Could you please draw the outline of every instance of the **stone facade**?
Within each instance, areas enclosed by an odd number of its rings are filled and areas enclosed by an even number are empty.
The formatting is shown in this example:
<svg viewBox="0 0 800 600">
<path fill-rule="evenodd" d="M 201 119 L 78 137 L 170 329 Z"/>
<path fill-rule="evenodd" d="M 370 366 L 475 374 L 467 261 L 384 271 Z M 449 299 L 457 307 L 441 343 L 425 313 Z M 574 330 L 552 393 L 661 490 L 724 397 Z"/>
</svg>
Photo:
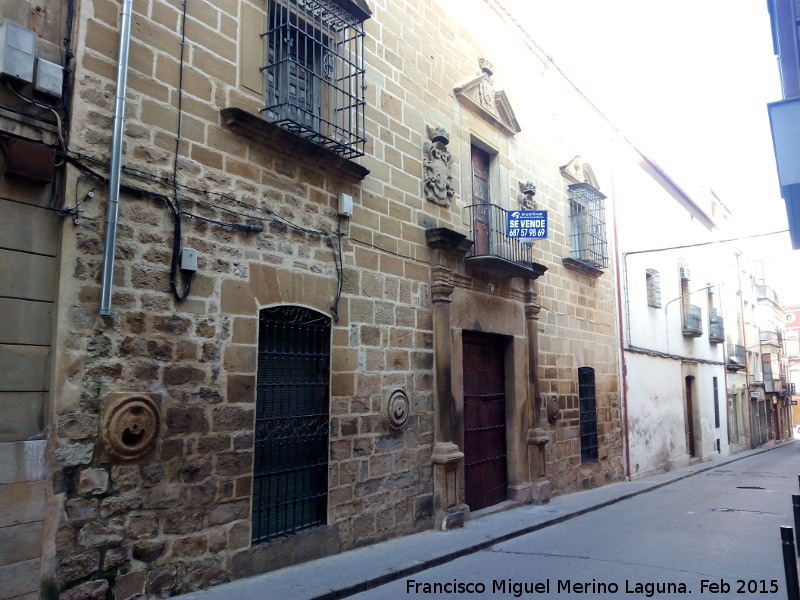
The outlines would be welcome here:
<svg viewBox="0 0 800 600">
<path fill-rule="evenodd" d="M 41 576 L 53 598 L 164 597 L 421 530 L 457 526 L 471 515 L 465 460 L 464 334 L 479 333 L 501 342 L 507 458 L 502 506 L 533 502 L 622 479 L 623 468 L 613 264 L 583 269 L 571 260 L 569 184 L 584 180 L 602 189 L 609 180 L 606 124 L 491 2 L 470 1 L 481 27 L 469 24 L 445 1 L 370 2 L 365 41 L 367 142 L 363 158 L 345 159 L 264 124 L 259 34 L 266 30 L 267 4 L 261 0 L 187 1 L 151 0 L 134 1 L 111 314 L 99 315 L 120 13 L 115 0 L 77 3 L 72 41 L 75 53 L 66 134 L 55 195 L 69 215 L 61 224 L 49 410 L 49 475 Z M 262 543 L 252 543 L 253 475 L 258 406 L 260 310 L 276 306 L 302 306 L 330 319 L 327 505 L 322 526 Z M 489 157 L 486 183 L 491 203 L 504 211 L 535 207 L 550 211 L 550 238 L 521 249 L 529 255 L 513 265 L 480 262 L 468 209 L 476 192 L 469 160 L 474 147 Z M 592 369 L 597 439 L 596 457 L 582 453 L 580 367 Z M 188 280 L 170 277 L 176 212 L 180 212 L 181 245 L 198 251 L 198 267 L 185 300 L 176 301 Z M 436 158 L 446 184 L 436 202 L 426 198 L 426 158 L 440 128 L 448 134 L 447 160 Z M 488 66 L 483 56 L 500 37 L 513 40 Z M 561 169 L 579 154 L 598 172 L 576 167 L 570 180 Z M 525 55 L 533 75 L 518 78 L 512 56 Z M 338 216 L 340 195 L 353 197 L 353 217 Z M 404 423 L 389 419 L 388 404 L 408 417 Z"/>
</svg>

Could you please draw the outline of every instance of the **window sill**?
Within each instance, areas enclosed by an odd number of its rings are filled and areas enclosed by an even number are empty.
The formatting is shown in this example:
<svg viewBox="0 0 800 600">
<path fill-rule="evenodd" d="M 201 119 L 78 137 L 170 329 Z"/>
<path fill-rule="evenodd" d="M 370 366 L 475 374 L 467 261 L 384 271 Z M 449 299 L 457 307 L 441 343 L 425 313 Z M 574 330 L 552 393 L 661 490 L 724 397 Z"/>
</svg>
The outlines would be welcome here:
<svg viewBox="0 0 800 600">
<path fill-rule="evenodd" d="M 591 277 L 598 278 L 605 272 L 601 269 L 570 257 L 562 258 L 562 262 L 566 268 Z"/>
<path fill-rule="evenodd" d="M 368 169 L 357 163 L 342 157 L 331 151 L 293 134 L 273 124 L 258 116 L 238 108 L 225 108 L 220 111 L 223 125 L 235 133 L 275 150 L 282 155 L 301 160 L 305 162 L 314 161 L 316 167 L 324 171 L 361 182 L 370 173 Z"/>
</svg>

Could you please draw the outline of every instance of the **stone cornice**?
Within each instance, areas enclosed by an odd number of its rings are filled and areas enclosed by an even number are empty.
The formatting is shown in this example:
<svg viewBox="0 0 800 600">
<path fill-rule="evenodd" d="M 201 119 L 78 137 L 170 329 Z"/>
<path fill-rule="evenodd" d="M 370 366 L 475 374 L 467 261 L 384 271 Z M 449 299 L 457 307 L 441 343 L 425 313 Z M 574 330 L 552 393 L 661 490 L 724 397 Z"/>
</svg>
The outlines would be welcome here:
<svg viewBox="0 0 800 600">
<path fill-rule="evenodd" d="M 272 149 L 281 154 L 293 157 L 321 170 L 357 181 L 363 180 L 370 172 L 366 167 L 340 156 L 334 152 L 303 138 L 293 134 L 262 118 L 239 108 L 225 108 L 220 111 L 222 124 L 235 133 Z"/>
<path fill-rule="evenodd" d="M 597 278 L 603 275 L 604 271 L 601 269 L 570 257 L 562 258 L 562 262 L 565 267 L 569 269 L 591 277 Z"/>
</svg>

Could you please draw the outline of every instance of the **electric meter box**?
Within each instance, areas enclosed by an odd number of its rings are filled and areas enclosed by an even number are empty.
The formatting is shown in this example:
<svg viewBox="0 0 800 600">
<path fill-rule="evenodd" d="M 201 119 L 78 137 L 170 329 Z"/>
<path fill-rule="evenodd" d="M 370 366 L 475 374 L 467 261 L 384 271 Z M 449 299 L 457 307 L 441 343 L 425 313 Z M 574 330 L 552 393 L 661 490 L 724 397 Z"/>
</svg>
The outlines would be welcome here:
<svg viewBox="0 0 800 600">
<path fill-rule="evenodd" d="M 27 83 L 33 83 L 36 39 L 35 32 L 6 20 L 0 26 L 0 74 L 9 76 Z"/>
<path fill-rule="evenodd" d="M 59 65 L 41 58 L 36 59 L 36 71 L 34 89 L 38 92 L 43 93 L 56 98 L 61 98 L 62 94 L 63 74 L 63 68 Z"/>
</svg>

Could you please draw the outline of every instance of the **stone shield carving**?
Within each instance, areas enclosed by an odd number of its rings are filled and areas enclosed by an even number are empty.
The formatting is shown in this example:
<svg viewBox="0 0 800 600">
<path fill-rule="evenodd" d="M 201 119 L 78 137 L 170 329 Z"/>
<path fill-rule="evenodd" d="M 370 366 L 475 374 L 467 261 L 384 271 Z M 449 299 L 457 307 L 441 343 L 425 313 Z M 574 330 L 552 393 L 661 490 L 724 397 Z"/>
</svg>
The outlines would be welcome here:
<svg viewBox="0 0 800 600">
<path fill-rule="evenodd" d="M 442 206 L 449 207 L 456 190 L 452 187 L 452 171 L 453 157 L 447 148 L 449 141 L 449 136 L 443 128 L 427 126 L 427 132 L 430 141 L 426 141 L 423 146 L 424 157 L 423 161 L 424 169 L 424 189 L 426 200 Z"/>
<path fill-rule="evenodd" d="M 536 205 L 534 198 L 536 191 L 536 186 L 531 182 L 519 182 L 520 193 L 517 198 L 520 204 L 520 207 L 524 210 L 536 210 Z"/>
</svg>

